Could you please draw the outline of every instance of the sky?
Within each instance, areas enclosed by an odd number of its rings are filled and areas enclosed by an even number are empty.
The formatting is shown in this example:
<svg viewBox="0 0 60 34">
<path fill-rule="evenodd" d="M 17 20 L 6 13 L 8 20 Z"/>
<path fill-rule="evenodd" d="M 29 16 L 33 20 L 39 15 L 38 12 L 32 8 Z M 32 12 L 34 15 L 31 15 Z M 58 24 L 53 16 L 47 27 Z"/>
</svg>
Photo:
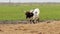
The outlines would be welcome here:
<svg viewBox="0 0 60 34">
<path fill-rule="evenodd" d="M 10 1 L 15 3 L 18 2 L 24 3 L 25 2 L 60 2 L 60 0 L 12 0 Z M 0 2 L 9 2 L 9 0 L 0 0 Z"/>
</svg>

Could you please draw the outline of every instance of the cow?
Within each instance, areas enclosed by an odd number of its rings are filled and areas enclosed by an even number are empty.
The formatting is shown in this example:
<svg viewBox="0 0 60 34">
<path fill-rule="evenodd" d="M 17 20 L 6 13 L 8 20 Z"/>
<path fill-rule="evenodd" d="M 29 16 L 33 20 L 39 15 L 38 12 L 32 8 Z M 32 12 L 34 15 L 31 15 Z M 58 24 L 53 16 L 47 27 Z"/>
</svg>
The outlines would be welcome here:
<svg viewBox="0 0 60 34">
<path fill-rule="evenodd" d="M 25 13 L 26 17 L 26 19 L 29 18 L 30 20 L 29 21 L 34 23 L 35 25 L 35 22 L 39 22 L 39 12 L 40 14 L 39 10 L 40 11 L 37 7 L 36 9 L 28 11 Z"/>
</svg>

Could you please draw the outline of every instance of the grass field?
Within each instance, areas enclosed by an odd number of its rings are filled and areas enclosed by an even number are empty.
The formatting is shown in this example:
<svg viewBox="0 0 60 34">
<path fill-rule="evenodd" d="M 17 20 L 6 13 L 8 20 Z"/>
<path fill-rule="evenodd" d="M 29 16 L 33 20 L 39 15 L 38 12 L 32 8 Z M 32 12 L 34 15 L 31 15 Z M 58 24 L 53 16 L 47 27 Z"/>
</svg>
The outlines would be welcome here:
<svg viewBox="0 0 60 34">
<path fill-rule="evenodd" d="M 53 20 L 57 19 L 55 20 L 60 20 L 60 4 L 55 5 L 57 4 L 53 4 L 51 5 L 47 4 L 45 5 L 31 5 L 33 6 L 29 5 L 31 6 L 27 5 L 25 6 L 21 5 L 15 6 L 9 5 L 11 6 L 4 5 L 6 6 L 0 5 L 0 20 L 25 20 L 25 16 L 24 11 L 27 10 L 34 9 L 35 8 L 39 8 L 41 11 L 40 16 L 40 20 L 51 20 L 49 19 Z"/>
<path fill-rule="evenodd" d="M 41 11 L 39 18 L 40 16 L 40 20 L 60 20 L 60 4 L 56 4 L 58 5 L 54 4 L 50 5 L 52 4 L 45 4 L 41 5 L 31 5 L 33 6 L 29 5 L 15 5 L 17 6 L 13 5 L 0 5 L 0 20 L 13 20 L 11 21 L 2 21 L 4 22 L 0 21 L 0 34 L 60 34 L 60 21 L 45 21 L 34 24 L 29 24 L 29 21 L 28 24 L 23 24 L 23 21 L 22 24 L 21 24 L 20 21 L 16 22 L 18 21 L 12 21 L 14 20 L 25 20 L 25 16 L 24 11 L 27 10 L 34 9 L 35 8 L 39 8 Z M 9 23 L 9 24 L 5 24 L 5 23 Z M 11 22 L 13 24 L 10 24 Z M 14 24 L 15 22 L 16 24 Z M 20 23 L 19 25 L 18 23 L 19 23 Z M 25 23 L 25 22 L 24 21 L 24 23 Z M 1 25 L 1 23 L 2 23 L 2 24 Z"/>
</svg>

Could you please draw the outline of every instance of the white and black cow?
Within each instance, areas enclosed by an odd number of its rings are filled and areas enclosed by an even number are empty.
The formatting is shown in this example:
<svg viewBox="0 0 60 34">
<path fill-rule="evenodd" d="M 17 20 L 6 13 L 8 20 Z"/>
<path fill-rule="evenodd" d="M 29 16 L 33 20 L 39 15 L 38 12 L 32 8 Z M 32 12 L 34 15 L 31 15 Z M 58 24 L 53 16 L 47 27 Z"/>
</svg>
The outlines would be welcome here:
<svg viewBox="0 0 60 34">
<path fill-rule="evenodd" d="M 29 18 L 31 23 L 31 20 L 34 24 L 36 22 L 34 21 L 39 21 L 39 15 L 40 11 L 37 7 L 36 9 L 28 11 L 25 13 L 26 17 L 26 19 Z"/>
</svg>

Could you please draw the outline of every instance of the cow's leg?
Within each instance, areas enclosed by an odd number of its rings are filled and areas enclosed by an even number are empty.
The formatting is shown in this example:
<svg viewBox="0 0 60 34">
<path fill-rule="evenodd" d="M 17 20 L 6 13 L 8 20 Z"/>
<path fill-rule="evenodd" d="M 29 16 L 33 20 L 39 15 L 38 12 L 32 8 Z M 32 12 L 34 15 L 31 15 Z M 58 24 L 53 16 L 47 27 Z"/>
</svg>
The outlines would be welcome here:
<svg viewBox="0 0 60 34">
<path fill-rule="evenodd" d="M 30 23 L 31 25 L 34 21 L 33 22 L 33 17 L 31 17 L 30 19 Z"/>
<path fill-rule="evenodd" d="M 32 24 L 32 20 L 30 20 L 30 24 Z"/>
<path fill-rule="evenodd" d="M 33 24 L 35 24 L 35 20 L 32 20 Z"/>
<path fill-rule="evenodd" d="M 35 24 L 35 20 L 36 22 L 35 17 L 36 16 L 33 16 L 32 19 L 33 24 Z"/>
<path fill-rule="evenodd" d="M 39 18 L 38 14 L 35 18 L 37 24 L 39 22 Z"/>
<path fill-rule="evenodd" d="M 27 17 L 27 23 L 30 23 L 31 22 L 29 17 L 28 19 Z"/>
<path fill-rule="evenodd" d="M 39 22 L 39 18 L 35 21 Z"/>
</svg>

